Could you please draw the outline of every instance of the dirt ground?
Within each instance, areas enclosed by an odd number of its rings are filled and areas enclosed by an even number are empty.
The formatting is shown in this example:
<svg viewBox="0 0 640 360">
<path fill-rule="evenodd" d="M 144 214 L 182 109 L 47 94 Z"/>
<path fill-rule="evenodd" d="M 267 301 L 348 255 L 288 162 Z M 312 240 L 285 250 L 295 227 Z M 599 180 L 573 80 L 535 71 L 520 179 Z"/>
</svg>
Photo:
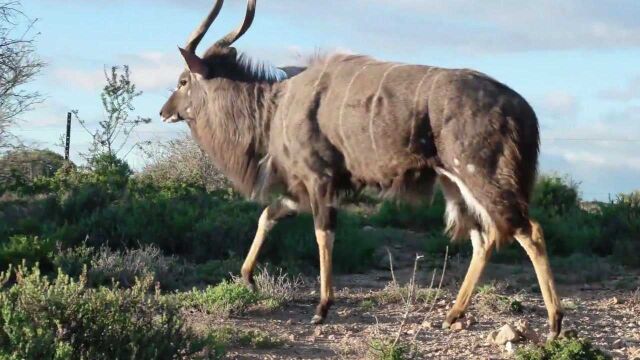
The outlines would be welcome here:
<svg viewBox="0 0 640 360">
<path fill-rule="evenodd" d="M 466 270 L 468 259 L 451 257 L 446 271 L 441 294 L 436 301 L 418 302 L 411 307 L 402 330 L 400 325 L 407 308 L 401 301 L 380 304 L 379 300 L 392 279 L 390 270 L 373 270 L 365 274 L 341 275 L 335 277 L 336 300 L 325 325 L 316 326 L 309 324 L 317 299 L 317 281 L 309 280 L 300 292 L 299 299 L 274 312 L 250 311 L 242 316 L 228 319 L 215 319 L 203 314 L 193 314 L 191 320 L 206 326 L 228 325 L 246 329 L 259 329 L 283 340 L 284 345 L 274 349 L 231 348 L 228 352 L 228 359 L 359 359 L 376 358 L 370 344 L 375 339 L 394 339 L 400 332 L 400 343 L 416 345 L 418 359 L 508 359 L 514 356 L 503 346 L 488 344 L 487 335 L 505 324 L 526 319 L 531 327 L 543 335 L 547 332 L 545 310 L 541 295 L 535 291 L 535 278 L 530 263 L 526 262 L 522 266 L 490 264 L 481 284 L 497 284 L 496 289 L 501 296 L 519 300 L 523 307 L 522 312 L 500 311 L 482 302 L 478 294 L 474 299 L 468 313 L 477 319 L 476 323 L 461 331 L 442 330 L 440 325 L 453 300 Z M 640 359 L 640 293 L 634 290 L 617 290 L 607 283 L 559 285 L 559 291 L 565 305 L 565 319 L 562 328 L 576 330 L 580 338 L 588 339 L 617 359 Z M 399 284 L 406 284 L 412 276 L 414 253 L 410 247 L 393 248 L 395 275 Z M 435 265 L 425 262 L 417 270 L 416 283 L 423 288 L 429 288 Z M 440 277 L 438 269 L 435 288 Z M 526 345 L 518 342 L 517 347 Z M 413 340 L 419 328 L 418 336 Z"/>
</svg>

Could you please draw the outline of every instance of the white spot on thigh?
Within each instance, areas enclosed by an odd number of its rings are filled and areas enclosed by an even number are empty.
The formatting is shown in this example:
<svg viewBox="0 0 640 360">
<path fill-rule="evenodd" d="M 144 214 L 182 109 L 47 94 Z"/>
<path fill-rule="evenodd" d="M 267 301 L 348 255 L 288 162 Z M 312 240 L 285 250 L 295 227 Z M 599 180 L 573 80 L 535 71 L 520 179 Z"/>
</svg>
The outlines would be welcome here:
<svg viewBox="0 0 640 360">
<path fill-rule="evenodd" d="M 187 95 L 190 96 L 191 96 L 191 90 L 188 90 L 188 91 Z"/>
<path fill-rule="evenodd" d="M 457 167 L 460 163 L 460 161 L 456 158 L 454 158 L 454 163 Z"/>
<path fill-rule="evenodd" d="M 474 165 L 472 164 L 468 164 L 467 167 L 467 171 L 470 173 L 474 173 L 476 169 Z"/>
<path fill-rule="evenodd" d="M 463 181 L 457 176 L 442 168 L 436 168 L 436 172 L 447 177 L 457 185 L 468 209 L 479 219 L 482 224 L 483 230 L 487 231 L 495 226 L 493 220 L 490 216 L 487 211 L 477 200 Z"/>
<path fill-rule="evenodd" d="M 186 112 L 189 113 L 191 113 L 192 109 L 191 111 L 191 107 L 187 108 Z"/>
</svg>

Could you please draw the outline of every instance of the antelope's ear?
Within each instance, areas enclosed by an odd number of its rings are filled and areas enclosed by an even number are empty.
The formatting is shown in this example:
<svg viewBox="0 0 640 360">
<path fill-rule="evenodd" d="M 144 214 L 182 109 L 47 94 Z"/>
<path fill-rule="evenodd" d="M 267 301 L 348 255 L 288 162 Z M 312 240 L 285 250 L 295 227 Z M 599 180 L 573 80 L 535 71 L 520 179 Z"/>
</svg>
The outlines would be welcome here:
<svg viewBox="0 0 640 360">
<path fill-rule="evenodd" d="M 198 74 L 206 78 L 208 74 L 208 68 L 205 63 L 201 58 L 194 54 L 180 47 L 179 49 L 190 71 L 195 74 Z"/>
</svg>

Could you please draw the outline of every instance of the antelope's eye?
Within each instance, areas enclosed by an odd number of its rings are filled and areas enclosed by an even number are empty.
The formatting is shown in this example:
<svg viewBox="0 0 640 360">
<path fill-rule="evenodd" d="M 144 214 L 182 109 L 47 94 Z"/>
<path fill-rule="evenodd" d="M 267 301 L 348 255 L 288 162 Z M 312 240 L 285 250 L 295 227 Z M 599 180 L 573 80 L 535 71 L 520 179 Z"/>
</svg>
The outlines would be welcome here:
<svg viewBox="0 0 640 360">
<path fill-rule="evenodd" d="M 187 80 L 183 79 L 184 80 L 180 80 L 180 86 L 186 86 L 187 84 Z"/>
</svg>

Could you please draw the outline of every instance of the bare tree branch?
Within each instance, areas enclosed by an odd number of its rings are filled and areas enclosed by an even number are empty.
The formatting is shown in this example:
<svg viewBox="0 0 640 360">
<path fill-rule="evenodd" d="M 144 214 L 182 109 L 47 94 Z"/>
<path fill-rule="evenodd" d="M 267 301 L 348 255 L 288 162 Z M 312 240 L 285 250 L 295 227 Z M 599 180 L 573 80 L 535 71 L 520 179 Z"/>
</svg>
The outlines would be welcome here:
<svg viewBox="0 0 640 360">
<path fill-rule="evenodd" d="M 4 150 L 11 146 L 16 144 L 17 138 L 11 134 L 11 127 L 16 124 L 20 116 L 42 100 L 41 94 L 23 89 L 24 85 L 33 80 L 46 64 L 37 57 L 35 50 L 35 39 L 38 34 L 33 32 L 33 27 L 37 20 L 30 19 L 20 10 L 21 6 L 19 1 L 0 1 L 0 151 Z"/>
</svg>

